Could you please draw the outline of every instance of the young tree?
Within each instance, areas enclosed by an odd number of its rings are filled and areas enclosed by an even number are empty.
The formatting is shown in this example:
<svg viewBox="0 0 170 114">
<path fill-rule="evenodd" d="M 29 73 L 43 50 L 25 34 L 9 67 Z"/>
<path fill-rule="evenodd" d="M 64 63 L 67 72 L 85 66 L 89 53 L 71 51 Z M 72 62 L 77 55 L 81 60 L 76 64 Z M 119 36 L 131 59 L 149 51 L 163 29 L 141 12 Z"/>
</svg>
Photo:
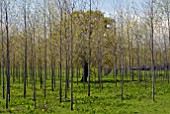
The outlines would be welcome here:
<svg viewBox="0 0 170 114">
<path fill-rule="evenodd" d="M 6 52 L 6 61 L 7 59 L 6 64 L 6 75 L 7 79 L 6 77 L 7 81 L 6 79 L 7 83 L 6 96 L 6 107 L 8 110 L 8 104 L 10 101 L 10 55 L 8 54 L 10 54 L 9 50 L 10 52 L 9 47 L 10 49 L 9 45 L 10 41 L 9 43 L 9 26 L 8 17 L 8 13 L 9 1 L 5 1 L 5 20 L 6 34 L 6 49 L 7 47 Z"/>
<path fill-rule="evenodd" d="M 69 89 L 71 89 L 70 98 L 71 96 L 70 109 L 73 110 L 73 79 L 74 73 L 74 69 L 73 65 L 74 67 L 73 62 L 73 39 L 74 41 L 73 36 L 74 38 L 73 33 L 73 16 L 71 13 L 71 20 L 70 19 L 71 23 L 70 21 L 71 25 L 71 43 L 70 41 L 71 45 L 70 43 L 71 47 L 71 54 L 70 52 L 71 56 L 70 58 L 71 62 L 71 81 L 70 79 L 71 84 L 71 88 Z M 71 12 L 72 14 L 73 13 L 75 5 L 75 1 L 73 0 L 71 4 Z"/>
<path fill-rule="evenodd" d="M 60 50 L 59 48 L 60 52 L 59 63 L 59 74 L 60 84 L 59 89 L 60 103 L 62 102 L 62 42 L 63 44 L 62 39 L 62 30 L 63 26 L 62 28 L 63 15 L 63 11 L 62 2 L 59 0 L 58 0 L 59 4 L 60 16 L 60 34 L 59 32 L 60 38 L 60 48 L 59 46 Z"/>
<path fill-rule="evenodd" d="M 146 3 L 147 7 L 148 5 L 148 13 L 149 21 L 148 21 L 150 28 L 150 40 L 151 54 L 151 65 L 152 79 L 152 99 L 154 102 L 155 98 L 154 96 L 155 94 L 155 81 L 154 68 L 155 64 L 154 57 L 154 21 L 156 17 L 155 16 L 155 6 L 156 0 L 151 0 L 147 2 Z"/>
<path fill-rule="evenodd" d="M 53 39 L 54 35 L 53 34 L 53 17 L 54 13 L 53 15 L 54 11 L 53 13 L 52 9 L 53 11 L 52 7 L 52 3 L 50 2 L 48 2 L 48 14 L 49 14 L 48 18 L 49 32 L 49 44 L 50 44 L 48 49 L 50 49 L 50 57 L 51 55 L 50 59 L 51 63 L 50 62 L 51 66 L 51 90 L 54 91 L 55 85 L 55 76 L 56 78 L 55 70 L 56 60 L 55 62 L 56 56 L 56 51 L 55 53 L 56 49 L 55 43 L 52 42 L 54 42 Z"/>
<path fill-rule="evenodd" d="M 3 2 L 2 0 L 0 5 L 1 7 L 1 32 L 2 44 L 2 48 L 1 46 L 2 50 L 2 63 L 1 61 L 2 75 L 1 74 L 2 77 L 2 96 L 5 100 L 5 57 L 4 44 L 4 37 L 3 24 L 3 20 L 2 22 L 3 18 Z"/>
<path fill-rule="evenodd" d="M 68 25 L 69 27 L 68 22 L 68 11 L 69 13 L 68 9 L 69 11 L 68 6 L 69 8 L 68 3 L 66 0 L 64 0 L 64 30 L 65 44 L 65 52 L 66 50 L 65 55 L 65 60 L 66 58 L 65 62 L 66 66 L 65 64 L 66 67 L 65 72 L 65 77 L 66 75 L 65 80 L 65 98 L 67 98 L 67 93 L 69 85 L 69 46 L 70 48 L 69 44 L 68 40 L 69 42 L 68 34 L 69 30 L 68 32 Z"/>
<path fill-rule="evenodd" d="M 92 0 L 90 0 L 90 13 L 89 17 L 90 15 L 89 26 L 89 33 L 88 46 L 88 53 L 89 51 L 88 56 L 88 96 L 90 96 L 90 68 L 91 54 L 91 42 L 92 28 L 92 24 L 91 26 L 92 20 Z"/>
<path fill-rule="evenodd" d="M 31 43 L 30 41 L 31 45 L 31 51 L 30 49 L 31 53 L 30 51 L 31 57 L 30 59 L 31 59 L 30 63 L 31 61 L 31 74 L 32 80 L 33 92 L 33 96 L 34 106 L 36 109 L 36 80 L 37 82 L 36 75 L 37 77 L 36 68 L 36 23 L 37 19 L 35 14 L 31 14 L 33 15 L 31 18 L 30 14 L 28 18 L 29 18 L 30 31 Z"/>
<path fill-rule="evenodd" d="M 150 24 L 151 30 L 151 51 L 152 49 L 151 53 L 152 67 L 151 65 L 152 69 L 152 99 L 154 102 L 155 98 L 154 96 L 156 94 L 154 93 L 155 91 L 155 84 L 154 69 L 154 21 L 153 23 L 154 19 L 154 0 L 151 0 L 150 13 L 151 14 L 150 17 L 150 22 L 151 26 Z"/>
<path fill-rule="evenodd" d="M 24 30 L 25 28 L 24 32 L 25 42 L 24 47 L 25 45 L 24 54 L 24 98 L 26 98 L 26 90 L 27 86 L 26 88 L 27 84 L 26 85 L 27 82 L 28 71 L 27 68 L 27 61 L 28 53 L 27 55 L 28 51 L 27 53 L 28 48 L 27 50 L 28 45 L 27 47 L 28 43 L 27 45 L 28 40 L 27 31 L 27 0 L 25 0 L 24 3 L 24 28 L 25 26 Z"/>
<path fill-rule="evenodd" d="M 44 54 L 44 97 L 46 97 L 46 86 L 47 72 L 47 32 L 46 19 L 46 0 L 44 0 L 44 9 L 43 9 L 44 11 L 43 15 L 44 13 L 43 17 L 44 15 L 44 40 L 45 38 L 44 47 L 44 51 L 45 49 Z"/>
</svg>

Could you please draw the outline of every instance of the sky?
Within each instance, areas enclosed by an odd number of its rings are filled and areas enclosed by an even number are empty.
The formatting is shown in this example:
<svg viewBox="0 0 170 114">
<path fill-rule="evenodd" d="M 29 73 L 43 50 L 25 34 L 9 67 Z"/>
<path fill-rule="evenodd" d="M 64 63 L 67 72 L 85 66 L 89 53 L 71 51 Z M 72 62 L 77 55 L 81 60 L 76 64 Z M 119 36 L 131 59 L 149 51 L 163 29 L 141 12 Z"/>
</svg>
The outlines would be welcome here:
<svg viewBox="0 0 170 114">
<path fill-rule="evenodd" d="M 99 4 L 100 2 L 99 8 L 100 10 L 106 13 L 108 14 L 106 15 L 111 14 L 112 14 L 114 9 L 115 3 L 116 5 L 119 4 L 125 4 L 126 7 L 124 8 L 128 7 L 132 7 L 131 6 L 132 1 L 136 2 L 134 3 L 139 7 L 136 7 L 140 9 L 138 10 L 140 10 L 142 6 L 142 2 L 143 0 L 98 0 L 100 1 Z M 117 2 L 114 2 L 115 1 Z"/>
</svg>

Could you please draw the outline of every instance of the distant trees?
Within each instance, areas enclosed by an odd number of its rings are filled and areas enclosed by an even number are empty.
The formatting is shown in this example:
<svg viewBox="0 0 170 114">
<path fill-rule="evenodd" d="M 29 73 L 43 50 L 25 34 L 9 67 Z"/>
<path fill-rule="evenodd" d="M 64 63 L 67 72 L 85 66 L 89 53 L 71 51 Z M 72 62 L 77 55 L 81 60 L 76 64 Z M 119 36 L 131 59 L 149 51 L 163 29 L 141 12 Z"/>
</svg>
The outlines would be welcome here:
<svg viewBox="0 0 170 114">
<path fill-rule="evenodd" d="M 168 0 L 160 0 L 160 3 L 157 5 L 159 9 L 158 10 L 160 11 L 158 11 L 160 15 L 161 19 L 159 20 L 162 22 L 160 22 L 162 30 L 160 34 L 162 34 L 163 40 L 164 40 L 165 58 L 164 57 L 165 65 L 165 76 L 167 79 L 169 84 L 169 74 L 167 70 L 169 65 L 169 61 L 168 63 L 169 59 L 168 60 L 169 56 L 169 51 L 168 49 L 170 45 L 170 7 L 169 9 L 170 5 L 170 1 Z M 168 42 L 168 46 L 167 44 L 166 41 L 167 43 L 167 39 L 169 40 Z"/>
</svg>

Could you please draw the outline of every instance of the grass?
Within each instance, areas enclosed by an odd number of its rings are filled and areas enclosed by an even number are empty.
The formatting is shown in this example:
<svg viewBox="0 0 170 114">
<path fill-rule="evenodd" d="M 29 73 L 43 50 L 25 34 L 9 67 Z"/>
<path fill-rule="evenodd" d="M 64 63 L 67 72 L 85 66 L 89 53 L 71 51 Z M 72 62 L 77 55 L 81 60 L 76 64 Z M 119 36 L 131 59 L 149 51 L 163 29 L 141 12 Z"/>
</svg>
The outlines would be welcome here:
<svg viewBox="0 0 170 114">
<path fill-rule="evenodd" d="M 30 83 L 27 88 L 27 96 L 25 100 L 23 97 L 23 84 L 18 84 L 17 79 L 13 84 L 11 81 L 11 101 L 9 104 L 9 109 L 5 109 L 5 100 L 0 97 L 0 113 L 6 114 L 7 113 L 20 114 L 24 113 L 27 114 L 31 113 L 37 114 L 48 113 L 53 114 L 51 113 L 58 114 L 79 114 L 77 113 L 86 114 L 96 114 L 94 113 L 101 114 L 131 114 L 135 113 L 146 114 L 170 114 L 170 86 L 166 81 L 160 82 L 158 78 L 155 86 L 155 97 L 156 101 L 154 102 L 152 101 L 151 92 L 151 83 L 150 78 L 147 78 L 147 85 L 146 90 L 144 86 L 144 82 L 139 83 L 136 81 L 130 82 L 132 81 L 125 81 L 124 86 L 124 98 L 122 102 L 120 98 L 121 84 L 119 81 L 115 87 L 115 83 L 111 80 L 113 80 L 112 73 L 108 76 L 103 76 L 103 89 L 99 89 L 98 83 L 95 83 L 95 79 L 93 74 L 91 80 L 91 95 L 89 98 L 87 95 L 87 90 L 88 86 L 86 82 L 85 86 L 85 90 L 83 83 L 79 82 L 77 86 L 76 82 L 76 78 L 74 78 L 74 111 L 70 111 L 70 93 L 68 90 L 68 98 L 64 98 L 64 91 L 65 85 L 63 82 L 63 102 L 59 104 L 59 82 L 57 77 L 57 86 L 54 91 L 51 91 L 51 82 L 49 77 L 47 83 L 47 96 L 48 97 L 44 98 L 43 93 L 43 89 L 40 89 L 39 83 L 37 80 L 37 108 L 34 107 L 34 102 L 32 99 L 33 93 L 33 89 Z M 0 93 L 2 97 L 2 90 Z M 79 76 L 79 81 L 81 78 Z M 97 82 L 97 76 L 96 79 Z"/>
</svg>

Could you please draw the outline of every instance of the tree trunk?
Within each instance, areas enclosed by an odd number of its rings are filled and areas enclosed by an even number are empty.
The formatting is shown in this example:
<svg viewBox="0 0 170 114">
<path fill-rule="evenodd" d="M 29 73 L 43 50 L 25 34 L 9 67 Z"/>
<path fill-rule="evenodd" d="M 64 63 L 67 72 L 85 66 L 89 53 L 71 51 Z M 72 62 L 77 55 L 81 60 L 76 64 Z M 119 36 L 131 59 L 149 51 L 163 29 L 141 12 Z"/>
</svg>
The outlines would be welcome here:
<svg viewBox="0 0 170 114">
<path fill-rule="evenodd" d="M 27 74 L 28 76 L 27 69 L 27 23 L 25 22 L 27 22 L 26 18 L 27 20 L 26 7 L 27 7 L 26 0 L 25 0 L 24 13 L 24 19 L 25 33 L 25 50 L 23 51 L 25 51 L 24 55 L 25 53 L 24 58 L 24 98 L 26 98 L 26 88 L 27 84 L 26 86 L 27 81 L 26 83 L 27 79 Z"/>
<path fill-rule="evenodd" d="M 46 21 L 46 0 L 44 0 L 44 36 L 45 40 L 44 49 L 45 50 L 44 55 L 44 97 L 46 97 L 46 86 L 47 72 L 47 34 Z"/>
<path fill-rule="evenodd" d="M 59 76 L 60 84 L 59 89 L 60 103 L 62 103 L 62 25 L 63 17 L 62 19 L 63 15 L 62 16 L 63 11 L 61 10 L 63 10 L 61 6 L 60 10 L 60 48 L 59 46 L 60 50 L 59 48 L 60 52 L 60 57 L 59 61 L 60 59 L 59 66 Z M 61 5 L 61 3 L 59 4 Z"/>
<path fill-rule="evenodd" d="M 5 24 L 6 28 L 6 38 L 7 36 L 6 42 L 7 40 L 6 47 L 7 45 L 6 55 L 7 59 L 6 60 L 7 64 L 6 62 L 7 65 L 6 68 L 7 69 L 6 73 L 7 81 L 6 79 L 7 83 L 6 98 L 6 107 L 8 110 L 8 104 L 10 101 L 10 57 L 9 53 L 10 55 L 9 48 L 9 35 L 8 20 L 8 10 L 7 6 L 8 6 L 6 2 L 7 7 L 6 5 L 5 10 L 6 16 L 5 14 L 6 18 L 6 26 Z"/>
<path fill-rule="evenodd" d="M 5 53 L 4 48 L 4 42 L 3 29 L 3 23 L 1 22 L 1 29 L 2 43 L 2 67 L 1 65 L 2 69 L 2 95 L 4 100 L 5 98 L 5 67 L 4 69 L 5 65 L 5 58 L 4 51 Z M 2 6 L 2 2 L 1 5 L 1 19 L 2 21 L 3 16 L 2 18 L 2 9 L 3 11 Z"/>
<path fill-rule="evenodd" d="M 155 94 L 155 81 L 154 68 L 154 25 L 153 21 L 154 15 L 153 17 L 154 13 L 153 15 L 154 11 L 153 13 L 154 3 L 154 1 L 152 0 L 151 3 L 151 61 L 152 59 L 151 63 L 152 62 L 151 66 L 152 76 L 152 100 L 155 101 L 155 96 L 154 98 Z"/>
<path fill-rule="evenodd" d="M 88 63 L 85 59 L 83 62 L 83 75 L 81 81 L 82 82 L 87 82 L 88 74 L 89 70 L 88 72 Z"/>
</svg>

